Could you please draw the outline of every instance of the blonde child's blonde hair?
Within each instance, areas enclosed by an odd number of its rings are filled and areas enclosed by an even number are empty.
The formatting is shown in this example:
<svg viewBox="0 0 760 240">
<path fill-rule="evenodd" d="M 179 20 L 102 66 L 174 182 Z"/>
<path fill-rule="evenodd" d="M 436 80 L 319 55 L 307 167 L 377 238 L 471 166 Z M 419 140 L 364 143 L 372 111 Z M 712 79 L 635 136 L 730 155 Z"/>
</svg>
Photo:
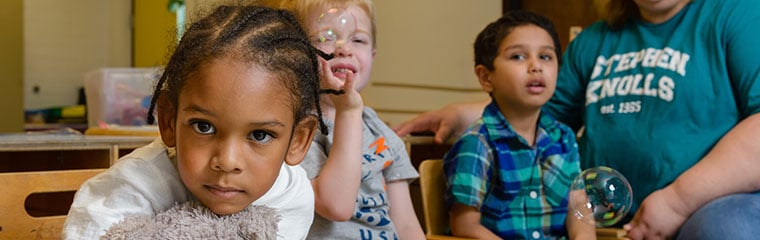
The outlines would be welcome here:
<svg viewBox="0 0 760 240">
<path fill-rule="evenodd" d="M 371 24 L 372 44 L 373 48 L 376 48 L 376 24 L 373 4 L 371 0 L 259 0 L 264 4 L 273 7 L 281 8 L 293 12 L 304 27 L 308 29 L 310 24 L 309 19 L 306 18 L 315 11 L 328 8 L 345 8 L 353 5 L 358 7 L 366 13 L 370 20 Z"/>
</svg>

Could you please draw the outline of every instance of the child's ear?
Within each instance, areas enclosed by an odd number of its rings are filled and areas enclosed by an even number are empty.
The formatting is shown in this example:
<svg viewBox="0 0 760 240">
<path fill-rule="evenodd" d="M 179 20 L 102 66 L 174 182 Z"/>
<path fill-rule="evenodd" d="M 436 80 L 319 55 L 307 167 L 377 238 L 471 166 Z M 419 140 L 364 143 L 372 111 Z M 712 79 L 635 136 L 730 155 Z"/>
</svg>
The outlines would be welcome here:
<svg viewBox="0 0 760 240">
<path fill-rule="evenodd" d="M 156 112 L 157 111 L 158 116 L 157 119 L 159 127 L 159 131 L 162 139 L 165 145 L 169 147 L 174 147 L 176 143 L 176 110 L 174 107 L 164 94 L 158 96 Z"/>
<path fill-rule="evenodd" d="M 313 137 L 316 132 L 317 126 L 317 118 L 309 116 L 303 119 L 296 125 L 292 136 L 290 145 L 288 151 L 285 156 L 285 162 L 289 165 L 293 166 L 301 163 L 309 149 Z"/>
<path fill-rule="evenodd" d="M 493 89 L 492 76 L 491 71 L 485 66 L 481 64 L 475 66 L 475 73 L 477 76 L 480 84 L 483 90 L 489 93 L 491 93 Z"/>
</svg>

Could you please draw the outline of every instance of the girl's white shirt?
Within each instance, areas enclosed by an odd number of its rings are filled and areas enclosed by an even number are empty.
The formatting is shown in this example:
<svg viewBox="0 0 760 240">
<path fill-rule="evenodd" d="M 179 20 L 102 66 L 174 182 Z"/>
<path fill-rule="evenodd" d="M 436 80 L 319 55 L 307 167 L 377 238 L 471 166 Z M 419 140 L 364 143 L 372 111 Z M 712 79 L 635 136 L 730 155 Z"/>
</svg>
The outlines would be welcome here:
<svg viewBox="0 0 760 240">
<path fill-rule="evenodd" d="M 142 147 L 123 157 L 107 170 L 86 181 L 77 192 L 63 228 L 63 239 L 99 239 L 107 230 L 112 225 L 131 215 L 154 215 L 171 207 L 175 204 L 193 200 L 192 194 L 186 189 L 180 178 L 176 168 L 168 153 L 168 149 L 158 137 L 154 142 Z M 314 208 L 314 196 L 310 181 L 301 166 L 291 166 L 283 163 L 278 177 L 269 191 L 252 204 L 267 206 L 276 209 L 281 218 L 278 224 L 278 239 L 305 239 L 313 220 Z"/>
</svg>

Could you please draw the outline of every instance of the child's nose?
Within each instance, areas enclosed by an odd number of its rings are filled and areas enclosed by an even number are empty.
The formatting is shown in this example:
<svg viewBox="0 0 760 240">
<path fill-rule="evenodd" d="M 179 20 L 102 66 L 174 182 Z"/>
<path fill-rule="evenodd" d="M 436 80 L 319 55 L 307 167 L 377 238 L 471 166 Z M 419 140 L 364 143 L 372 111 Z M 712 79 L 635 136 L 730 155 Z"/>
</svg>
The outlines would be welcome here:
<svg viewBox="0 0 760 240">
<path fill-rule="evenodd" d="M 529 65 L 529 72 L 532 73 L 538 73 L 542 72 L 542 65 L 540 61 L 538 60 L 532 60 Z"/>
<path fill-rule="evenodd" d="M 210 165 L 213 170 L 218 171 L 230 173 L 241 172 L 242 170 L 241 162 L 238 149 L 239 147 L 234 142 L 230 141 L 224 141 L 218 145 L 218 153 L 213 158 Z"/>
<path fill-rule="evenodd" d="M 337 42 L 336 41 L 334 54 L 337 56 L 350 56 L 353 54 L 352 51 L 351 47 L 348 41 L 344 40 L 342 40 Z"/>
</svg>

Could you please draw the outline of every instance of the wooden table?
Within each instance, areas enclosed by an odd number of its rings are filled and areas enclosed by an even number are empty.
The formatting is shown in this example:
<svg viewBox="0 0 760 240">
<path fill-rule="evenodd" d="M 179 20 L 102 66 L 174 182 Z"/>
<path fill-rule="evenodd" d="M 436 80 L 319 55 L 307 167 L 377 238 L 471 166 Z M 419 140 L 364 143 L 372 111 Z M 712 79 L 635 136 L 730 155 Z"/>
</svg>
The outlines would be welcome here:
<svg viewBox="0 0 760 240">
<path fill-rule="evenodd" d="M 40 152 L 53 153 L 59 156 L 54 159 L 62 160 L 59 154 L 68 154 L 65 152 L 91 154 L 96 154 L 96 159 L 88 159 L 91 161 L 97 161 L 106 160 L 109 164 L 105 166 L 99 165 L 95 165 L 101 167 L 108 167 L 123 154 L 153 141 L 156 137 L 144 136 L 98 136 L 67 134 L 9 134 L 7 135 L 0 135 L 0 162 L 10 161 L 17 162 L 22 159 L 26 162 L 34 160 L 23 156 L 36 156 Z M 0 163 L 0 172 L 16 171 L 9 167 L 11 163 Z M 105 154 L 108 156 L 104 158 L 100 154 Z M 51 160 L 49 159 L 40 159 L 40 161 Z M 18 155 L 23 158 L 17 158 Z"/>
</svg>

